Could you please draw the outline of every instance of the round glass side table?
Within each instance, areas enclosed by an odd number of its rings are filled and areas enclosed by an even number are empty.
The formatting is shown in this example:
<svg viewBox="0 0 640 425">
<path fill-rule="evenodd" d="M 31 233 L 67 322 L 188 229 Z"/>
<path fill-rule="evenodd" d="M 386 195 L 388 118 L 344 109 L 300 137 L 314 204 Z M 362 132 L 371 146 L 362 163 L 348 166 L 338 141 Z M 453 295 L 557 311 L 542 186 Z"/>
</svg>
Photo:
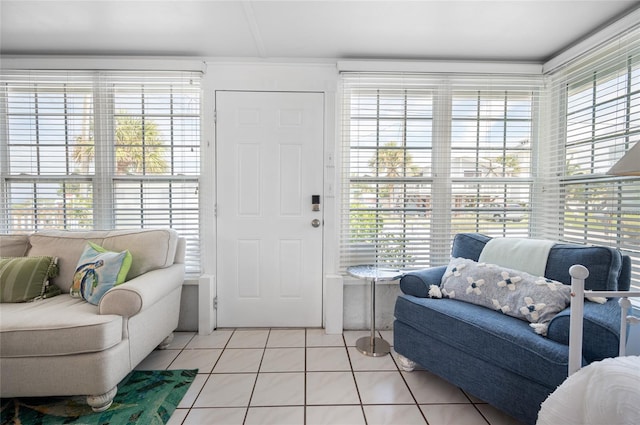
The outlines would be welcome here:
<svg viewBox="0 0 640 425">
<path fill-rule="evenodd" d="M 375 284 L 379 281 L 393 281 L 402 277 L 404 273 L 399 270 L 380 267 L 373 265 L 358 265 L 347 268 L 347 273 L 353 277 L 370 280 L 371 284 L 371 332 L 370 336 L 362 337 L 356 341 L 356 347 L 362 354 L 373 357 L 384 356 L 390 352 L 390 344 L 382 338 L 375 337 Z"/>
</svg>

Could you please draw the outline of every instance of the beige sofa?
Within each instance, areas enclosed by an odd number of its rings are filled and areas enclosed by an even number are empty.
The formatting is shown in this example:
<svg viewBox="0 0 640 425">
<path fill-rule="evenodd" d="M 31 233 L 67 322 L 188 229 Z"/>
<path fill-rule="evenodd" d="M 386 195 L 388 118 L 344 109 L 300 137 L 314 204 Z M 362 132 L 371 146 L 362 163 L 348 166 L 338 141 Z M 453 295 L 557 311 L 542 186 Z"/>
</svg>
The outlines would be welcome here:
<svg viewBox="0 0 640 425">
<path fill-rule="evenodd" d="M 52 280 L 64 293 L 55 297 L 29 302 L 0 304 L 0 397 L 86 395 L 88 404 L 96 411 L 106 410 L 110 406 L 117 391 L 117 384 L 151 352 L 157 347 L 168 344 L 178 324 L 181 290 L 184 279 L 184 239 L 179 237 L 175 231 L 166 229 L 145 230 L 91 231 L 82 232 L 50 231 L 38 232 L 28 236 L 0 235 L 0 257 L 33 256 L 58 256 L 59 275 Z M 77 263 L 88 240 L 112 251 L 130 250 L 133 259 L 126 282 L 109 290 L 96 306 L 68 295 Z"/>
</svg>

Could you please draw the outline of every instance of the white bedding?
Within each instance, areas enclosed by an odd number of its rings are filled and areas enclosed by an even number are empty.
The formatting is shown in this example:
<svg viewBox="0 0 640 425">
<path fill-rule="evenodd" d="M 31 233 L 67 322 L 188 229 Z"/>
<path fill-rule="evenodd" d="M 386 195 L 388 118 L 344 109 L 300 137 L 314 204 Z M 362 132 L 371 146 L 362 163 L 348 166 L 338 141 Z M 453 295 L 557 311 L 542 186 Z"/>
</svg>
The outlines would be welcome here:
<svg viewBox="0 0 640 425">
<path fill-rule="evenodd" d="M 538 418 L 537 425 L 635 425 L 640 424 L 640 356 L 628 356 L 607 359 L 593 363 L 581 369 L 566 380 L 542 403 Z"/>
</svg>

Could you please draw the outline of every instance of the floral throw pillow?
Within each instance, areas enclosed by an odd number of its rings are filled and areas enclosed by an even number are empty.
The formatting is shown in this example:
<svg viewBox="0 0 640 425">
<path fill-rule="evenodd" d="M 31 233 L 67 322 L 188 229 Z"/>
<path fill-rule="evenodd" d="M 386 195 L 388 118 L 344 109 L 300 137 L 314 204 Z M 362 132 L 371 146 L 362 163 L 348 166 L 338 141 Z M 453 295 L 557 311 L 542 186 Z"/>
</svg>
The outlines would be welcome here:
<svg viewBox="0 0 640 425">
<path fill-rule="evenodd" d="M 538 334 L 546 335 L 548 324 L 555 315 L 566 308 L 570 303 L 570 286 L 542 277 L 537 277 L 527 273 L 486 263 L 478 263 L 468 259 L 460 258 L 452 258 L 442 278 L 440 289 L 442 296 L 479 305 L 499 311 L 504 314 L 528 321 Z"/>
<path fill-rule="evenodd" d="M 116 285 L 124 282 L 127 273 L 131 265 L 131 255 L 129 251 L 115 252 L 108 251 L 98 245 L 88 242 L 79 260 L 73 279 L 73 283 L 70 290 L 71 297 L 81 297 L 90 303 L 97 305 L 104 294 L 110 289 Z"/>
</svg>

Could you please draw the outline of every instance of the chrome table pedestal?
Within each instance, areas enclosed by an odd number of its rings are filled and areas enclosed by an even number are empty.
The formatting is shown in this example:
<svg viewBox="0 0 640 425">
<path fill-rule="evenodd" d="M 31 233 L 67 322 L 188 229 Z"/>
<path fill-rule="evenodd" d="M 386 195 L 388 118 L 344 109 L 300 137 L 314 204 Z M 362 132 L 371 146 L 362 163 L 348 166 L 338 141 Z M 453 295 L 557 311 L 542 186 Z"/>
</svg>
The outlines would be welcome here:
<svg viewBox="0 0 640 425">
<path fill-rule="evenodd" d="M 356 348 L 363 354 L 367 356 L 377 357 L 387 355 L 390 351 L 390 346 L 388 342 L 381 338 L 375 336 L 375 284 L 379 281 L 392 281 L 400 278 L 404 275 L 400 270 L 394 269 L 383 268 L 372 265 L 359 265 L 348 267 L 347 270 L 348 274 L 356 278 L 367 279 L 371 281 L 371 332 L 370 336 L 362 337 L 356 341 Z"/>
</svg>

